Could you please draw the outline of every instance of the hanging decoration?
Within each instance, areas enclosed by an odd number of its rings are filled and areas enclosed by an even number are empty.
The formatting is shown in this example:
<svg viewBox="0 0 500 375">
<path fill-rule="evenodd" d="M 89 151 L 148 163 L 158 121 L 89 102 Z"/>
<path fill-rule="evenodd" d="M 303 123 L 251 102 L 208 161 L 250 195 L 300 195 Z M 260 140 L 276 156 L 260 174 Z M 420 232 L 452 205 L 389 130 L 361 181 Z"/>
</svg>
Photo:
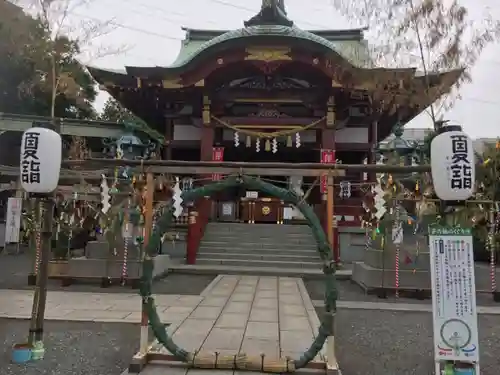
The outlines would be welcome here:
<svg viewBox="0 0 500 375">
<path fill-rule="evenodd" d="M 71 242 L 73 238 L 74 226 L 76 219 L 75 221 L 76 208 L 78 197 L 78 193 L 74 191 L 72 199 L 72 211 L 69 220 L 69 227 L 68 242 L 67 247 L 68 255 L 69 255 L 71 248 Z"/>
<path fill-rule="evenodd" d="M 386 201 L 384 197 L 385 193 L 383 189 L 382 188 L 380 183 L 376 183 L 378 184 L 374 186 L 372 191 L 373 195 L 375 212 L 374 215 L 377 220 L 380 221 L 381 219 L 387 211 L 386 206 L 385 208 L 386 202 Z"/>
<path fill-rule="evenodd" d="M 213 147 L 212 152 L 212 161 L 223 161 L 224 159 L 224 147 Z M 218 181 L 222 180 L 222 175 L 220 174 L 212 174 L 212 180 L 214 181 Z"/>
<path fill-rule="evenodd" d="M 486 243 L 487 245 L 487 249 L 490 253 L 490 273 L 491 287 L 491 291 L 494 295 L 497 291 L 496 272 L 496 251 L 497 249 L 496 240 L 497 242 L 496 235 L 500 227 L 500 213 L 497 211 L 495 214 L 495 209 L 492 203 L 490 211 L 490 218 L 489 222 L 490 226 L 488 236 Z"/>
<path fill-rule="evenodd" d="M 246 137 L 246 147 L 249 148 L 250 148 L 252 144 L 251 137 L 252 136 L 248 135 Z"/>
<path fill-rule="evenodd" d="M 467 134 L 463 132 L 459 126 L 445 126 L 441 134 L 437 135 L 431 142 L 431 171 L 434 190 L 438 198 L 445 201 L 463 201 L 468 199 L 474 194 L 475 182 L 475 158 L 472 140 Z"/>
<path fill-rule="evenodd" d="M 395 246 L 395 294 L 396 298 L 399 298 L 399 278 L 400 260 L 400 256 L 401 244 L 403 240 L 403 228 L 401 218 L 400 205 L 396 200 L 394 209 L 395 213 L 395 219 L 394 224 L 392 230 L 392 241 Z"/>
<path fill-rule="evenodd" d="M 321 149 L 321 164 L 335 164 L 335 150 L 329 149 Z M 327 190 L 327 183 L 328 177 L 326 176 L 321 176 L 320 185 L 320 191 L 322 194 L 326 194 Z"/>
<path fill-rule="evenodd" d="M 193 178 L 187 177 L 186 178 L 182 178 L 181 183 L 181 189 L 183 192 L 186 191 L 191 190 L 193 187 Z"/>
<path fill-rule="evenodd" d="M 300 148 L 301 146 L 301 137 L 299 132 L 298 131 L 295 135 L 296 148 Z"/>
<path fill-rule="evenodd" d="M 257 138 L 256 143 L 256 152 L 260 152 L 260 138 Z"/>
<path fill-rule="evenodd" d="M 102 177 L 100 186 L 101 198 L 101 204 L 102 206 L 101 211 L 104 215 L 108 212 L 111 207 L 110 201 L 111 197 L 109 193 L 110 191 L 107 181 L 107 177 L 103 174 L 101 175 Z"/>
<path fill-rule="evenodd" d="M 277 138 L 273 138 L 272 143 L 272 151 L 275 155 L 278 151 L 278 143 Z"/>
<path fill-rule="evenodd" d="M 297 127 L 290 128 L 282 130 L 267 132 L 263 132 L 255 131 L 247 129 L 242 129 L 239 127 L 231 124 L 217 117 L 212 115 L 211 118 L 216 122 L 236 132 L 242 133 L 248 135 L 258 138 L 270 139 L 276 137 L 278 138 L 297 133 Z M 302 132 L 312 128 L 324 121 L 324 120 L 327 117 L 325 116 L 307 125 L 300 127 L 299 131 Z"/>
<path fill-rule="evenodd" d="M 239 132 L 235 132 L 234 135 L 234 143 L 235 147 L 239 147 L 240 143 L 240 141 Z"/>
<path fill-rule="evenodd" d="M 267 152 L 271 151 L 271 143 L 269 139 L 266 139 L 265 144 L 265 151 Z"/>
<path fill-rule="evenodd" d="M 293 141 L 291 135 L 289 135 L 287 136 L 286 147 L 292 147 L 293 145 Z"/>
<path fill-rule="evenodd" d="M 174 186 L 173 191 L 174 194 L 172 200 L 173 198 L 173 205 L 174 211 L 173 213 L 174 217 L 179 218 L 183 211 L 183 207 L 182 205 L 183 201 L 182 196 L 182 191 L 180 187 L 179 179 L 180 178 L 176 177 L 176 182 Z"/>
<path fill-rule="evenodd" d="M 339 197 L 345 199 L 352 197 L 351 196 L 351 183 L 348 181 L 341 181 L 340 184 L 340 190 Z"/>
<path fill-rule="evenodd" d="M 131 204 L 131 200 L 129 197 L 128 202 L 126 209 L 124 220 L 123 239 L 123 261 L 122 265 L 121 284 L 122 286 L 125 285 L 128 274 L 128 249 L 130 240 L 133 231 L 131 227 L 130 216 Z"/>
<path fill-rule="evenodd" d="M 368 174 L 367 172 L 363 172 L 363 181 L 368 181 Z M 366 158 L 363 160 L 363 164 L 366 165 L 368 164 L 368 158 Z"/>
</svg>

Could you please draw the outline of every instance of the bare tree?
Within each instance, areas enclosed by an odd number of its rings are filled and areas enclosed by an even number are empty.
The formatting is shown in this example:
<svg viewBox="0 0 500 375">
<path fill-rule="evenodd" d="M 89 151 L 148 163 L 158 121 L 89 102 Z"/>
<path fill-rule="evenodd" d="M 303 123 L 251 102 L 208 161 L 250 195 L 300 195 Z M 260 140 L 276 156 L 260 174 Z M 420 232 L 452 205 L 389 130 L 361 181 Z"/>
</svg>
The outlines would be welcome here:
<svg viewBox="0 0 500 375">
<path fill-rule="evenodd" d="M 78 107 L 91 109 L 92 105 L 87 90 L 88 88 L 79 83 L 86 80 L 88 84 L 91 79 L 83 64 L 106 55 L 119 53 L 122 49 L 120 47 L 110 48 L 95 43 L 100 37 L 110 32 L 113 28 L 113 20 L 106 21 L 84 20 L 76 24 L 69 19 L 75 10 L 88 4 L 90 0 L 29 0 L 28 11 L 34 15 L 42 25 L 45 31 L 43 38 L 38 38 L 33 49 L 32 61 L 36 72 L 36 81 L 31 86 L 51 94 L 51 109 L 50 114 L 55 126 L 56 104 L 60 96 L 73 99 Z"/>
<path fill-rule="evenodd" d="M 407 104 L 428 107 L 435 129 L 440 125 L 438 118 L 441 110 L 450 108 L 459 96 L 459 89 L 465 83 L 471 81 L 470 72 L 486 46 L 500 37 L 500 22 L 492 18 L 486 6 L 479 20 L 474 20 L 467 8 L 460 4 L 459 0 L 365 0 L 360 2 L 345 0 L 331 0 L 332 5 L 342 14 L 364 26 L 368 27 L 375 42 L 372 53 L 375 65 L 391 68 L 416 66 L 422 73 L 420 79 L 415 81 L 417 86 L 423 84 L 427 100 L 407 97 L 412 95 L 413 88 L 405 88 L 406 94 L 402 94 L 400 88 L 388 88 L 383 83 L 379 83 L 379 90 L 383 87 L 384 102 L 394 102 L 395 96 L 403 96 L 402 100 Z M 437 71 L 454 71 L 447 79 L 456 80 L 452 90 L 448 92 L 449 81 L 436 84 L 435 80 Z M 440 95 L 442 99 L 433 105 L 432 99 Z"/>
</svg>

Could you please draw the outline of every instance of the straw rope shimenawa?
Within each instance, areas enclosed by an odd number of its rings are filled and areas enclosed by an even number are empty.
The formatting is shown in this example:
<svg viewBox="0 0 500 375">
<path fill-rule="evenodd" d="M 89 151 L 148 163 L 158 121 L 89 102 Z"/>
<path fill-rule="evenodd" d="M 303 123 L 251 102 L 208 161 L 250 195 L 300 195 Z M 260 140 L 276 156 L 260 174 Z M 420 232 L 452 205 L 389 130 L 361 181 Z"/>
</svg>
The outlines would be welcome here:
<svg viewBox="0 0 500 375">
<path fill-rule="evenodd" d="M 188 364 L 195 368 L 204 369 L 222 369 L 239 370 L 254 371 L 270 373 L 294 372 L 296 369 L 294 360 L 290 357 L 276 359 L 262 354 L 259 356 L 248 356 L 244 353 L 233 355 L 221 355 L 216 352 L 202 352 L 198 353 L 189 353 L 187 359 Z"/>
<path fill-rule="evenodd" d="M 284 189 L 252 177 L 243 175 L 239 176 L 231 176 L 221 181 L 183 192 L 182 196 L 183 202 L 193 202 L 202 197 L 211 196 L 215 193 L 239 186 L 243 186 L 247 189 L 261 191 L 294 205 L 300 210 L 308 222 L 317 244 L 318 251 L 323 262 L 323 272 L 325 276 L 325 312 L 315 338 L 308 349 L 298 358 L 273 358 L 264 354 L 257 356 L 248 356 L 244 354 L 226 355 L 210 352 L 189 352 L 178 346 L 167 332 L 158 315 L 152 294 L 153 264 L 152 256 L 159 245 L 162 237 L 168 230 L 173 217 L 174 210 L 171 204 L 167 206 L 159 220 L 146 246 L 142 272 L 140 291 L 143 301 L 145 312 L 148 316 L 149 323 L 156 338 L 176 359 L 196 368 L 242 370 L 275 373 L 293 372 L 304 367 L 313 360 L 322 348 L 328 337 L 333 335 L 334 319 L 336 312 L 336 306 L 337 292 L 335 280 L 335 265 L 332 259 L 332 253 L 327 239 L 320 222 L 313 209 L 291 190 Z"/>
</svg>

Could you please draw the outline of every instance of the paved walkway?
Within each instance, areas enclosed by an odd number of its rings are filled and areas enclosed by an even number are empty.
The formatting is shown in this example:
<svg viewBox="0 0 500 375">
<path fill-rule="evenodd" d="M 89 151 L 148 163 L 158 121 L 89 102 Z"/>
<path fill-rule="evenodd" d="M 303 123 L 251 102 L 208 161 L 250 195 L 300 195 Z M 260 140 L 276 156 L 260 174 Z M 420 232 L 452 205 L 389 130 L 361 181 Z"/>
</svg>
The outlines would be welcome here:
<svg viewBox="0 0 500 375">
<path fill-rule="evenodd" d="M 259 355 L 263 353 L 276 358 L 287 356 L 297 357 L 308 348 L 314 338 L 319 322 L 312 303 L 301 279 L 284 277 L 235 276 L 225 275 L 217 277 L 200 296 L 160 295 L 156 297 L 158 310 L 163 322 L 171 323 L 170 330 L 176 343 L 188 350 L 204 350 L 226 354 L 235 354 L 241 351 L 251 355 Z M 78 320 L 108 322 L 139 322 L 140 299 L 138 295 L 49 292 L 46 318 L 57 320 Z M 19 318 L 28 318 L 31 312 L 32 291 L 0 291 L 0 317 Z M 150 371 L 165 371 L 165 367 L 150 366 Z M 185 373 L 187 370 L 175 369 Z"/>
</svg>

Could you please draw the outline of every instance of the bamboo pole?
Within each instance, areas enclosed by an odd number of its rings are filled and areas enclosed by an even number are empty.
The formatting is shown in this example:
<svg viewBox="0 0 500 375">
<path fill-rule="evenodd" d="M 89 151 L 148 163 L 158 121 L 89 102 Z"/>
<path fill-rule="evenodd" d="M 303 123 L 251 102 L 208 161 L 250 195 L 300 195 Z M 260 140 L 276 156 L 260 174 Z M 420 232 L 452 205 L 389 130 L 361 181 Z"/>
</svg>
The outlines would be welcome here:
<svg viewBox="0 0 500 375">
<path fill-rule="evenodd" d="M 62 165 L 68 167 L 90 165 L 96 167 L 110 166 L 149 167 L 187 167 L 210 168 L 237 168 L 233 171 L 238 173 L 238 169 L 285 169 L 289 170 L 306 169 L 318 171 L 331 174 L 332 171 L 343 171 L 347 170 L 354 171 L 370 171 L 380 173 L 397 173 L 430 172 L 430 165 L 409 166 L 393 165 L 367 164 L 334 164 L 306 163 L 246 162 L 216 161 L 194 161 L 172 160 L 134 160 L 112 159 L 87 159 L 83 160 L 67 160 L 63 161 Z"/>
<path fill-rule="evenodd" d="M 335 247 L 334 232 L 334 186 L 333 177 L 328 177 L 327 184 L 327 208 L 326 212 L 327 216 L 327 234 L 328 240 L 332 248 L 333 256 L 335 262 L 338 262 L 339 258 L 339 249 Z"/>
<path fill-rule="evenodd" d="M 144 249 L 148 246 L 152 232 L 154 214 L 153 210 L 155 183 L 154 176 L 152 173 L 148 173 L 146 179 L 146 194 L 145 199 L 144 222 Z M 145 301 L 143 300 L 141 304 L 141 317 L 140 340 L 140 346 L 139 353 L 143 355 L 147 354 L 149 342 L 148 315 L 147 316 Z"/>
</svg>

